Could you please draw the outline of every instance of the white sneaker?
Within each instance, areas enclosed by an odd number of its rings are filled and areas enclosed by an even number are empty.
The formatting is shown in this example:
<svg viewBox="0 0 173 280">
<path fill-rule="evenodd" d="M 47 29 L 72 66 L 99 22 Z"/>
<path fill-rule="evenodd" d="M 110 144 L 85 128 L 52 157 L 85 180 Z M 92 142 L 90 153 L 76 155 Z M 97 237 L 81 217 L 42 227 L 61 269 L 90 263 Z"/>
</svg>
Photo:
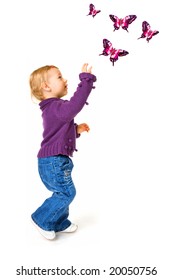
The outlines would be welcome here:
<svg viewBox="0 0 173 280">
<path fill-rule="evenodd" d="M 42 236 L 47 239 L 52 240 L 56 237 L 55 231 L 48 231 L 44 230 L 37 225 L 33 220 L 31 217 L 31 220 L 34 225 Z"/>
<path fill-rule="evenodd" d="M 76 231 L 78 227 L 76 224 L 71 223 L 71 225 L 69 227 L 62 231 L 58 231 L 61 233 L 71 233 Z"/>
</svg>

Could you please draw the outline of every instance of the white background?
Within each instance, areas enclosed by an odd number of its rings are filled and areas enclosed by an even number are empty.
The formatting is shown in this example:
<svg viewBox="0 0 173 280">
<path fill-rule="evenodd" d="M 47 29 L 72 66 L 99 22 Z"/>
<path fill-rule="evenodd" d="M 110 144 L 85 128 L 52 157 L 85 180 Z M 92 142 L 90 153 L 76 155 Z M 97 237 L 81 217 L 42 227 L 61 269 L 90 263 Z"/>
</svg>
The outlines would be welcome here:
<svg viewBox="0 0 173 280">
<path fill-rule="evenodd" d="M 98 268 L 107 270 L 107 274 L 103 274 L 103 278 L 109 279 L 109 266 L 146 266 L 157 267 L 158 276 L 136 276 L 136 279 L 170 279 L 172 262 L 173 237 L 172 222 L 173 206 L 172 201 L 173 171 L 173 135 L 172 124 L 173 120 L 172 63 L 172 42 L 171 1 L 127 0 L 94 0 L 95 7 L 102 10 L 94 19 L 88 15 L 90 0 L 60 1 L 56 0 L 8 1 L 1 3 L 0 15 L 1 33 L 0 69 L 1 87 L 1 253 L 3 262 L 1 272 L 5 279 L 25 279 L 24 276 L 16 276 L 16 269 L 22 266 L 26 268 L 38 267 L 47 268 L 69 268 L 72 264 L 77 268 Z M 77 195 L 71 206 L 70 218 L 80 226 L 77 233 L 70 235 L 60 235 L 55 241 L 51 242 L 43 239 L 30 222 L 30 215 L 50 194 L 43 186 L 38 175 L 36 155 L 42 138 L 42 126 L 41 113 L 37 104 L 33 103 L 30 97 L 28 81 L 30 73 L 37 68 L 51 63 L 59 67 L 64 77 L 68 79 L 69 98 L 76 89 L 81 66 L 85 61 L 93 66 L 93 72 L 97 77 L 96 88 L 89 97 L 89 103 L 76 118 L 76 123 L 87 122 L 91 129 L 89 133 L 84 133 L 78 141 L 78 151 L 73 157 L 74 165 L 73 177 L 77 190 Z M 127 50 L 130 54 L 120 58 L 113 67 L 108 57 L 99 56 L 103 49 L 102 42 L 103 38 L 110 40 L 114 47 Z M 138 17 L 129 27 L 129 33 L 121 29 L 113 33 L 113 23 L 109 18 L 109 14 L 114 14 L 120 17 L 135 13 Z M 142 20 L 148 21 L 153 29 L 160 31 L 148 44 L 145 39 L 136 40 L 142 34 Z M 111 276 L 130 280 L 130 276 Z M 55 276 L 46 276 L 41 279 L 55 279 Z M 38 276 L 30 276 L 31 279 L 38 279 Z M 96 276 L 87 276 L 95 280 Z M 76 278 L 68 275 L 68 279 Z"/>
</svg>

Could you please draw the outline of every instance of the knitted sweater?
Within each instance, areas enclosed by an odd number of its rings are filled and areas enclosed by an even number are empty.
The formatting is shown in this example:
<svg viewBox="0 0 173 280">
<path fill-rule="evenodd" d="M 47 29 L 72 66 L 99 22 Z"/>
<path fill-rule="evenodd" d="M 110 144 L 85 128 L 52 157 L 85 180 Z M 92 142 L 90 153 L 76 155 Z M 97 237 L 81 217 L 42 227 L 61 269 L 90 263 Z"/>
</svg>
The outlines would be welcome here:
<svg viewBox="0 0 173 280">
<path fill-rule="evenodd" d="M 37 156 L 39 158 L 52 156 L 60 154 L 69 156 L 73 156 L 73 153 L 76 149 L 76 138 L 80 136 L 77 134 L 76 125 L 74 121 L 75 116 L 80 112 L 85 104 L 90 93 L 93 87 L 93 83 L 96 81 L 96 77 L 92 74 L 83 72 L 79 76 L 81 82 L 79 84 L 76 91 L 73 96 L 69 100 L 65 100 L 58 98 L 49 98 L 44 100 L 39 103 L 40 109 L 42 110 L 43 126 L 43 138 L 40 149 Z"/>
</svg>

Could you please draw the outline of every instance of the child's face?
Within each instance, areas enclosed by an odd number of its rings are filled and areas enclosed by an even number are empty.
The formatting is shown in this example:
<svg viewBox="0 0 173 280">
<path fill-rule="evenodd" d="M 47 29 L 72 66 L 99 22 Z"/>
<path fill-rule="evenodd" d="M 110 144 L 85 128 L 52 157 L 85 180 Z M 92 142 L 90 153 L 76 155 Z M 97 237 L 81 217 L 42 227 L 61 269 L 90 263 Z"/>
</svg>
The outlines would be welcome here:
<svg viewBox="0 0 173 280">
<path fill-rule="evenodd" d="M 49 92 L 50 92 L 51 97 L 56 97 L 60 98 L 66 95 L 68 90 L 67 85 L 67 80 L 66 80 L 63 78 L 61 73 L 59 69 L 55 68 L 51 68 L 47 73 L 47 79 L 46 83 L 50 90 Z"/>
</svg>

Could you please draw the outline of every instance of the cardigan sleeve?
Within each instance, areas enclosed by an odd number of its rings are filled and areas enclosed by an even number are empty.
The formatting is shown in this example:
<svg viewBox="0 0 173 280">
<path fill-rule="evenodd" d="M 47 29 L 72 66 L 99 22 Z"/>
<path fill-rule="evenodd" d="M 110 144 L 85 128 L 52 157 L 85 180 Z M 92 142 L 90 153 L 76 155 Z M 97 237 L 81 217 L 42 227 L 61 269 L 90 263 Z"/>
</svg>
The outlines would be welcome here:
<svg viewBox="0 0 173 280">
<path fill-rule="evenodd" d="M 86 73 L 82 73 L 79 75 L 80 81 L 80 82 L 78 85 L 77 89 L 74 94 L 70 99 L 69 101 L 67 100 L 66 100 L 63 102 L 61 104 L 58 108 L 57 113 L 59 118 L 60 117 L 63 121 L 67 122 L 71 121 L 82 109 L 84 106 L 91 91 L 94 87 L 93 88 L 93 84 L 96 80 L 96 76 L 92 75 L 94 74 Z"/>
</svg>

